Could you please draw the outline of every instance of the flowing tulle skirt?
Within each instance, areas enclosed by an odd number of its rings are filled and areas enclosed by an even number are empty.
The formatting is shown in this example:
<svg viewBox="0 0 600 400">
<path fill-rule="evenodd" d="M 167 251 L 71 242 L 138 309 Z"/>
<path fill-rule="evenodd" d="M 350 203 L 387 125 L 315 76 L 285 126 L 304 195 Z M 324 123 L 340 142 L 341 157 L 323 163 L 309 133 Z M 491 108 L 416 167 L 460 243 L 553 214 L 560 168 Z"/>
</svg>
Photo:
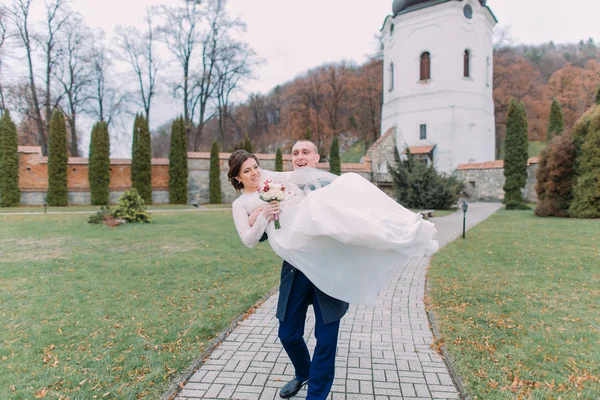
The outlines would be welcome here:
<svg viewBox="0 0 600 400">
<path fill-rule="evenodd" d="M 396 270 L 404 267 L 410 258 L 428 256 L 437 250 L 438 244 L 434 239 L 436 232 L 433 223 L 423 220 L 420 214 L 416 214 L 398 204 L 371 183 L 357 174 L 350 173 L 343 175 L 324 188 L 311 192 L 299 203 L 282 211 L 280 217 L 281 229 L 275 230 L 271 222 L 267 228 L 270 244 L 277 254 L 300 270 L 323 292 L 335 298 L 356 304 L 374 305 L 379 293 L 389 282 Z"/>
</svg>

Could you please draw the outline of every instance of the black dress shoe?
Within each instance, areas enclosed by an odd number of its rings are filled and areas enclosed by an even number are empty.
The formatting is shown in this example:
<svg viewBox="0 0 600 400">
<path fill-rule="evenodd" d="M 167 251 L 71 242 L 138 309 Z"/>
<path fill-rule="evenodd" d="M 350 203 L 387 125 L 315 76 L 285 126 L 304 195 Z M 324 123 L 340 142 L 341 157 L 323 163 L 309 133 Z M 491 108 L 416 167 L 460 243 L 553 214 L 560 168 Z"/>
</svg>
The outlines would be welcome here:
<svg viewBox="0 0 600 400">
<path fill-rule="evenodd" d="M 283 398 L 289 398 L 295 396 L 300 390 L 308 381 L 300 381 L 294 378 L 285 385 L 280 391 L 280 397 Z"/>
</svg>

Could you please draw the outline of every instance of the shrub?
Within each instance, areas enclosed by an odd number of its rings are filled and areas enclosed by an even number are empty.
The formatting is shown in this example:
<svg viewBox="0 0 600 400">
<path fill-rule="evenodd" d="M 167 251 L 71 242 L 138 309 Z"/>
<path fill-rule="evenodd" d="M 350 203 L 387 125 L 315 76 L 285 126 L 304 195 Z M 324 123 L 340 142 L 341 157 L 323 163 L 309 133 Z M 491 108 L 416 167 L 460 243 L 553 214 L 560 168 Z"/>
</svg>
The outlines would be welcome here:
<svg viewBox="0 0 600 400">
<path fill-rule="evenodd" d="M 525 108 L 522 103 L 518 103 L 512 99 L 508 109 L 507 122 L 507 130 L 505 143 L 504 160 L 504 175 L 506 179 L 503 189 L 505 193 L 504 202 L 512 201 L 523 202 L 521 190 L 525 187 L 527 176 L 528 144 L 528 129 L 527 118 Z"/>
<path fill-rule="evenodd" d="M 395 157 L 395 165 L 390 165 L 388 168 L 392 176 L 397 202 L 408 208 L 445 209 L 449 209 L 455 205 L 457 201 L 459 193 L 463 190 L 463 186 L 455 177 L 439 175 L 433 166 L 428 166 L 415 158 L 407 147 L 406 152 L 406 156 L 402 160 L 396 148 Z"/>
<path fill-rule="evenodd" d="M 143 222 L 148 223 L 152 222 L 151 216 L 147 209 L 144 201 L 136 189 L 132 189 L 126 192 L 119 198 L 119 202 L 117 206 L 111 209 L 112 210 L 111 214 L 114 218 L 126 220 L 128 222 Z"/>
<path fill-rule="evenodd" d="M 88 218 L 87 222 L 91 224 L 103 224 L 107 217 L 112 215 L 111 210 L 109 207 L 102 206 L 100 210 L 94 214 L 93 214 Z"/>
<path fill-rule="evenodd" d="M 570 214 L 574 217 L 579 218 L 600 218 L 600 128 L 588 135 L 587 139 L 582 147 L 582 151 L 579 163 L 579 170 L 581 174 L 577 179 L 575 186 L 573 188 L 573 200 L 569 209 Z"/>
<path fill-rule="evenodd" d="M 277 148 L 275 162 L 275 171 L 282 172 L 283 172 L 283 162 L 282 153 L 280 149 L 281 148 Z"/>
<path fill-rule="evenodd" d="M 220 169 L 219 152 L 219 146 L 216 140 L 212 142 L 210 157 L 209 185 L 209 202 L 212 204 L 220 204 L 222 200 L 221 189 L 221 182 L 220 177 L 221 173 Z"/>
<path fill-rule="evenodd" d="M 548 147 L 541 152 L 540 161 L 536 175 L 537 180 L 535 188 L 538 199 L 538 203 L 535 209 L 535 214 L 542 217 L 552 216 L 559 217 L 568 217 L 568 210 L 572 200 L 572 190 L 574 179 L 574 169 L 575 155 L 574 146 L 571 139 L 565 136 L 559 136 L 554 138 L 548 143 Z"/>
<path fill-rule="evenodd" d="M 14 207 L 20 204 L 18 141 L 16 128 L 11 118 L 8 110 L 5 110 L 0 122 L 0 206 L 5 207 Z"/>
<path fill-rule="evenodd" d="M 339 144 L 337 136 L 334 137 L 331 144 L 330 157 L 330 172 L 336 175 L 341 175 L 341 164 L 339 148 Z"/>
<path fill-rule="evenodd" d="M 109 203 L 110 168 L 110 141 L 108 131 L 108 124 L 102 121 L 95 124 L 92 130 L 91 140 L 90 144 L 88 177 L 90 188 L 92 205 L 105 205 Z"/>
<path fill-rule="evenodd" d="M 67 136 L 64 115 L 59 109 L 53 111 L 51 118 L 50 125 L 48 152 L 48 183 L 47 204 L 51 206 L 66 206 L 68 202 L 67 175 L 68 152 L 67 151 Z"/>
<path fill-rule="evenodd" d="M 509 201 L 505 203 L 505 206 L 506 210 L 531 210 L 531 208 L 526 204 L 522 202 L 514 201 Z"/>
<path fill-rule="evenodd" d="M 184 120 L 180 117 L 173 122 L 171 133 L 171 140 L 169 158 L 169 200 L 171 204 L 186 204 L 188 199 L 188 169 L 187 146 L 187 138 Z"/>
</svg>

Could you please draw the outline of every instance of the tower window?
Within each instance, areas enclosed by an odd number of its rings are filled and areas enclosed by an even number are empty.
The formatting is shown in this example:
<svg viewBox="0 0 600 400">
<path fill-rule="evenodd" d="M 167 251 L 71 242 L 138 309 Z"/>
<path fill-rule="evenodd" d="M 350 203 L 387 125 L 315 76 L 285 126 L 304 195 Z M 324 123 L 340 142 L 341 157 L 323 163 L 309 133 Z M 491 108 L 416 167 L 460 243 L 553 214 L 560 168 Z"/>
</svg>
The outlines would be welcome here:
<svg viewBox="0 0 600 400">
<path fill-rule="evenodd" d="M 469 50 L 465 50 L 464 53 L 464 77 L 470 77 L 470 54 Z"/>
<path fill-rule="evenodd" d="M 429 52 L 425 52 L 421 54 L 420 61 L 420 80 L 422 81 L 431 79 L 430 53 Z"/>
<path fill-rule="evenodd" d="M 392 91 L 394 88 L 394 63 L 391 63 L 390 66 L 389 74 L 390 78 L 389 83 L 389 91 Z"/>
<path fill-rule="evenodd" d="M 390 35 L 392 35 L 394 31 L 395 27 L 395 25 L 393 24 L 391 24 L 390 29 Z"/>
<path fill-rule="evenodd" d="M 425 124 L 421 124 L 420 127 L 420 140 L 425 140 L 427 137 L 427 125 Z"/>
</svg>

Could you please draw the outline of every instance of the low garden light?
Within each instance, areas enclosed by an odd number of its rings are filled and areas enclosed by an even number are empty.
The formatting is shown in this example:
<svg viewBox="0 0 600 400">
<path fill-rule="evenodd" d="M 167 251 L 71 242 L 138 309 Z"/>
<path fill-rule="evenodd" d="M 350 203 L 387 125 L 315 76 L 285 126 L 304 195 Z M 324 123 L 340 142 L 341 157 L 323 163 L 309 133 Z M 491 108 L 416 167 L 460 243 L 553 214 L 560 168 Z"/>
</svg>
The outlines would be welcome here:
<svg viewBox="0 0 600 400">
<path fill-rule="evenodd" d="M 463 233 L 462 237 L 465 238 L 466 224 L 466 214 L 468 209 L 468 205 L 464 199 L 462 203 L 463 219 Z"/>
</svg>

